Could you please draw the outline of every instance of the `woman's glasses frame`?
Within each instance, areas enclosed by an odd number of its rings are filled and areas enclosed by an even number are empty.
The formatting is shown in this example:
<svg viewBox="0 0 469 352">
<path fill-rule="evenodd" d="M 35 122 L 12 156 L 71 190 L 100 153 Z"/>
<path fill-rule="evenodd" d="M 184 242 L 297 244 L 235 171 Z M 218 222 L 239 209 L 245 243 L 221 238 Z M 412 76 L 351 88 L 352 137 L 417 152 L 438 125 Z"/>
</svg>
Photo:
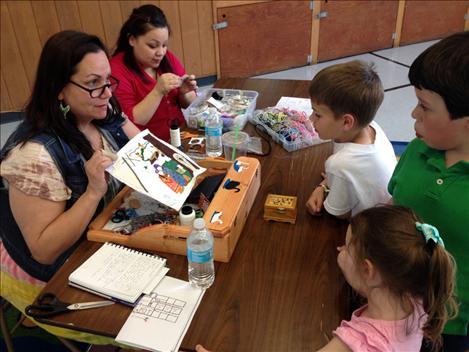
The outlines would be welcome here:
<svg viewBox="0 0 469 352">
<path fill-rule="evenodd" d="M 120 82 L 116 77 L 110 76 L 110 82 L 100 87 L 94 88 L 91 89 L 83 86 L 71 80 L 69 82 L 88 92 L 89 93 L 91 98 L 97 98 L 101 97 L 104 93 L 106 88 L 108 88 L 113 92 L 116 90 Z"/>
</svg>

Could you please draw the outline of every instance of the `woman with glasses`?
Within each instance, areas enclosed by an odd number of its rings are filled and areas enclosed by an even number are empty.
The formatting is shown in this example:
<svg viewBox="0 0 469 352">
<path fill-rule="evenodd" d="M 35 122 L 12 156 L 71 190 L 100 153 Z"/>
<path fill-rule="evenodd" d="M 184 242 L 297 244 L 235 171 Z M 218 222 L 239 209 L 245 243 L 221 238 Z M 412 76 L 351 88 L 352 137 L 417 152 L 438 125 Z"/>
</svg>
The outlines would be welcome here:
<svg viewBox="0 0 469 352">
<path fill-rule="evenodd" d="M 147 4 L 135 9 L 122 27 L 111 63 L 112 73 L 120 82 L 116 95 L 126 115 L 141 129 L 148 129 L 161 139 L 168 141 L 170 136 L 169 129 L 172 120 L 176 119 L 180 125 L 185 122 L 180 108 L 186 108 L 196 97 L 195 91 L 197 87 L 194 75 L 185 75 L 185 69 L 174 54 L 167 47 L 170 32 L 170 27 L 164 14 L 157 6 Z"/>
<path fill-rule="evenodd" d="M 31 97 L 25 109 L 24 120 L 8 140 L 0 154 L 0 174 L 8 183 L 8 191 L 1 193 L 1 262 L 2 296 L 23 312 L 26 305 L 31 304 L 44 285 L 62 265 L 84 237 L 89 222 L 120 190 L 120 183 L 105 173 L 105 168 L 113 162 L 108 155 L 117 151 L 132 137 L 139 132 L 138 128 L 122 114 L 120 107 L 112 94 L 120 82 L 112 76 L 105 46 L 98 37 L 75 31 L 63 31 L 52 36 L 46 43 L 41 54 Z M 78 339 L 88 339 L 76 333 L 64 333 L 53 328 L 55 334 Z"/>
</svg>

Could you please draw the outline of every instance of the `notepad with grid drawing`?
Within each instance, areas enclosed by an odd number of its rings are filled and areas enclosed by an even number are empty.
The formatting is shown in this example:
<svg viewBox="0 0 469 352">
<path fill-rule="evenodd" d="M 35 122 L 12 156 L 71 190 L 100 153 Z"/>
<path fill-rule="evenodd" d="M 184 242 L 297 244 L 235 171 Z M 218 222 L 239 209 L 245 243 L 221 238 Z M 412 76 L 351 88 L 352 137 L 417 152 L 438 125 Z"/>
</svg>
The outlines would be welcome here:
<svg viewBox="0 0 469 352">
<path fill-rule="evenodd" d="M 191 323 L 193 317 L 201 301 L 205 291 L 191 286 L 189 282 L 166 276 L 161 281 L 151 294 L 143 296 L 135 307 L 116 337 L 116 341 L 120 343 L 150 351 L 167 352 L 177 352 L 186 333 Z"/>
<path fill-rule="evenodd" d="M 162 258 L 158 256 L 145 253 L 122 246 L 107 242 L 102 246 L 88 259 L 74 271 L 69 275 L 69 285 L 112 299 L 115 299 L 132 304 L 144 293 L 151 292 L 168 271 L 165 267 L 166 259 Z"/>
</svg>

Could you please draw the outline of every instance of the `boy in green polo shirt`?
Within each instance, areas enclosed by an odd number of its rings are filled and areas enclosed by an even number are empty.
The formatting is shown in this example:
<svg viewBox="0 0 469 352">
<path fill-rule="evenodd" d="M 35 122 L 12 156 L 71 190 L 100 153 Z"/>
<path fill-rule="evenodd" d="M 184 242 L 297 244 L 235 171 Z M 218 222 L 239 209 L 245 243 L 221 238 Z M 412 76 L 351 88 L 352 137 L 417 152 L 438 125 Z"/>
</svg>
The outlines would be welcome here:
<svg viewBox="0 0 469 352">
<path fill-rule="evenodd" d="M 456 293 L 461 304 L 458 317 L 446 324 L 443 337 L 444 351 L 467 351 L 469 347 L 468 327 L 469 319 L 469 31 L 452 35 L 435 44 L 419 55 L 410 68 L 409 79 L 414 88 L 419 103 L 412 113 L 417 138 L 410 143 L 401 158 L 388 185 L 388 189 L 393 198 L 393 203 L 410 207 L 425 221 L 437 227 L 444 240 L 446 248 L 456 259 L 458 271 Z"/>
</svg>

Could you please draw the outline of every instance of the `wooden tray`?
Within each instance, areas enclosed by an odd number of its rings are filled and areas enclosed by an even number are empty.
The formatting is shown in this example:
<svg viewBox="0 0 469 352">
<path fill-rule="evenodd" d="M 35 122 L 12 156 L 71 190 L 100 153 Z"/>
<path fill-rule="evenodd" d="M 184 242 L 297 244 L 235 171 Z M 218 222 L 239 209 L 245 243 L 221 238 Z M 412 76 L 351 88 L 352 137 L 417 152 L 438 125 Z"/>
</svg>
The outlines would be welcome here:
<svg viewBox="0 0 469 352">
<path fill-rule="evenodd" d="M 240 157 L 233 163 L 225 160 L 209 159 L 197 161 L 202 166 L 207 168 L 209 172 L 215 169 L 228 169 L 227 174 L 204 215 L 205 220 L 214 236 L 214 260 L 228 263 L 230 259 L 260 187 L 260 164 L 257 159 L 246 157 Z M 108 222 L 113 213 L 123 202 L 127 194 L 132 191 L 129 187 L 125 187 L 89 226 L 87 237 L 90 241 L 105 242 L 112 242 L 139 249 L 186 255 L 186 239 L 191 231 L 190 227 L 167 224 L 147 226 L 129 235 L 124 235 L 107 230 L 103 230 L 104 225 Z M 229 180 L 239 182 L 238 187 L 227 190 L 224 186 Z M 217 216 L 220 211 L 221 215 Z"/>
</svg>

